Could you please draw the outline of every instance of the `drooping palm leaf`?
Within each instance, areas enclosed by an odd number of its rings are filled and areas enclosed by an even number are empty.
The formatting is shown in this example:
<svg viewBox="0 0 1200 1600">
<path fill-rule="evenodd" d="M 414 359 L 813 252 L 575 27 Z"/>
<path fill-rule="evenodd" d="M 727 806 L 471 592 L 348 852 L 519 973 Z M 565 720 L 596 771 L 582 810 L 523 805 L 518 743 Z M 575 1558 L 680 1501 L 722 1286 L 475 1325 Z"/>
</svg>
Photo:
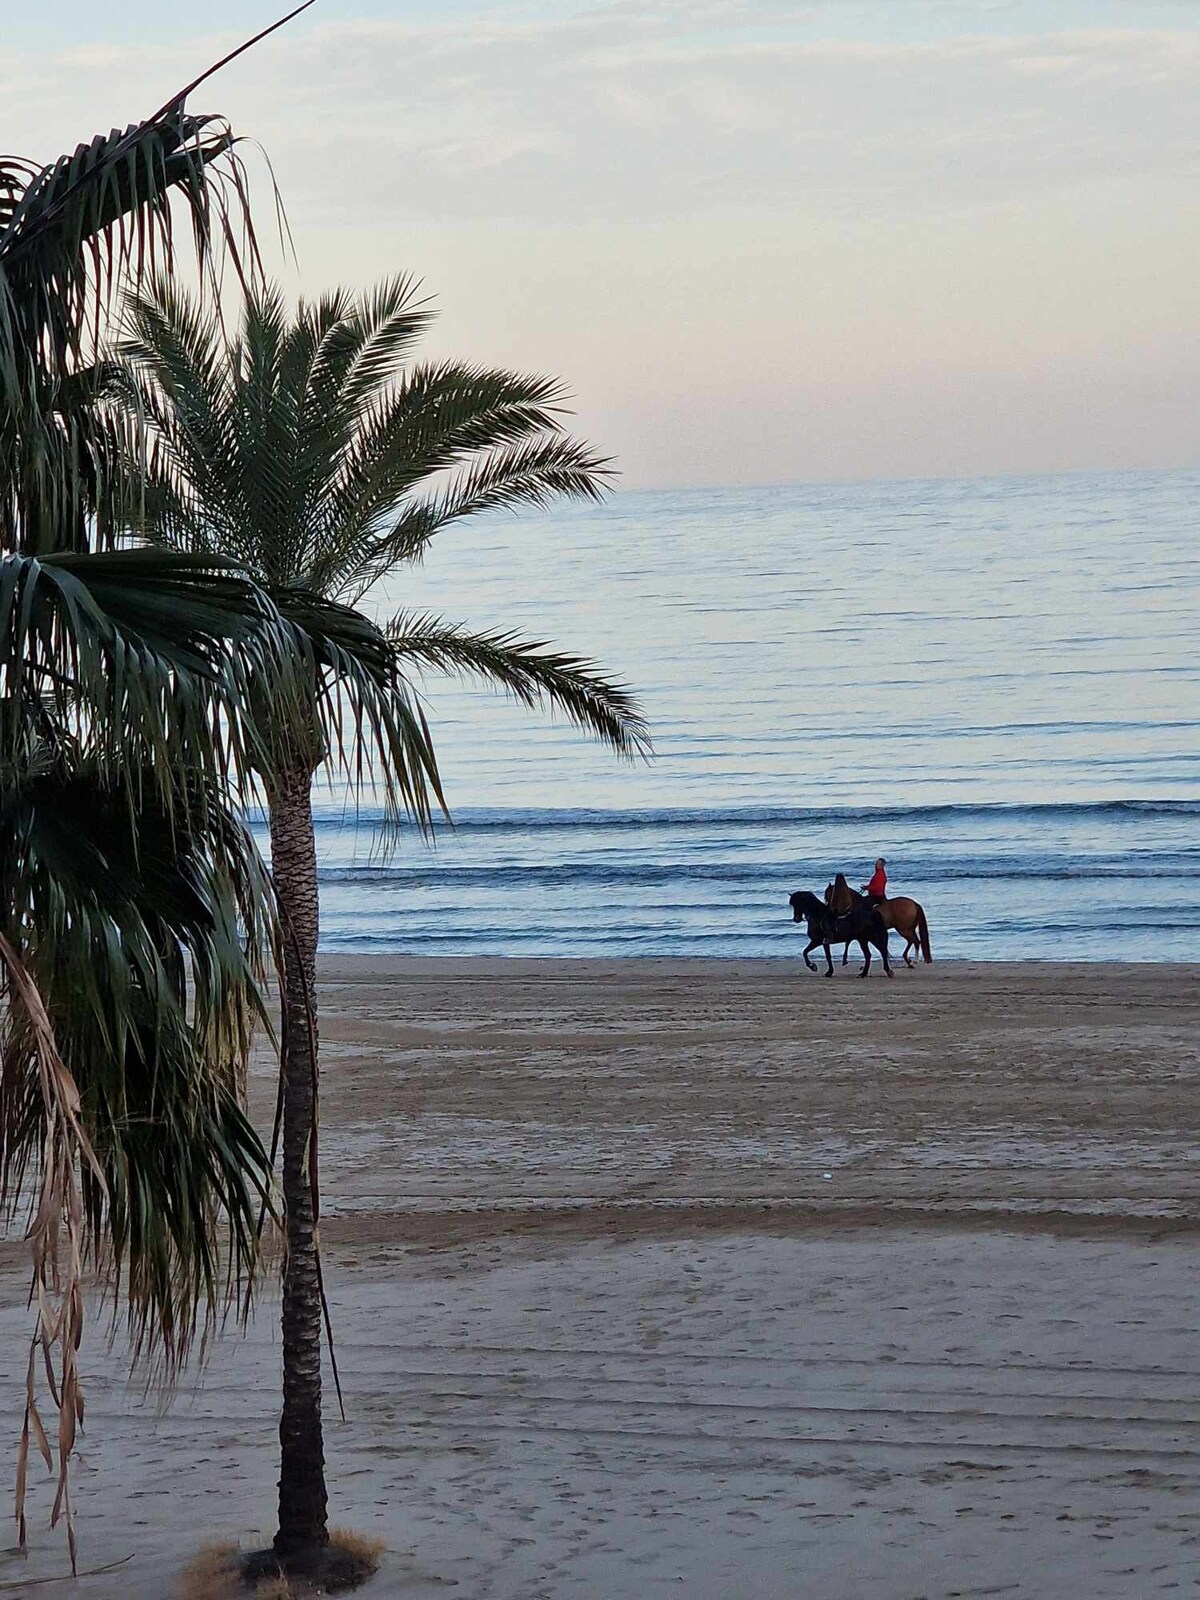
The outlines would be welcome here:
<svg viewBox="0 0 1200 1600">
<path fill-rule="evenodd" d="M 601 737 L 619 755 L 648 755 L 651 747 L 648 732 L 636 700 L 628 686 L 605 675 L 594 662 L 552 649 L 545 642 L 529 641 L 509 631 L 476 632 L 428 615 L 400 614 L 387 626 L 387 637 L 403 667 L 432 670 L 497 684 L 522 704 L 531 708 L 544 704 L 568 717 L 577 726 Z"/>
<path fill-rule="evenodd" d="M 17 1516 L 24 1541 L 24 1495 L 31 1439 L 52 1466 L 35 1383 L 43 1360 L 58 1411 L 55 1522 L 65 1514 L 73 1566 L 76 1555 L 66 1471 L 84 1406 L 77 1359 L 84 1321 L 84 1271 L 99 1272 L 128 1318 L 135 1352 L 152 1349 L 171 1372 L 187 1354 L 198 1327 L 233 1305 L 257 1269 L 257 1216 L 269 1189 L 269 1163 L 239 1104 L 252 1018 L 263 1013 L 258 984 L 269 945 L 269 886 L 255 849 L 215 786 L 201 804 L 162 806 L 158 779 L 127 783 L 41 714 L 39 704 L 0 700 L 0 716 L 23 724 L 24 737 L 9 734 L 0 780 L 0 1211 L 29 1207 L 35 1314 L 17 1478 Z"/>
<path fill-rule="evenodd" d="M 175 259 L 175 197 L 186 213 L 203 277 L 215 282 L 221 252 L 245 283 L 258 274 L 259 258 L 237 138 L 223 117 L 188 112 L 187 98 L 217 68 L 213 67 L 143 121 L 99 136 L 44 166 L 19 157 L 0 157 L 0 546 L 35 552 L 85 548 L 88 518 L 103 508 L 117 482 L 111 442 L 80 379 L 92 365 L 112 295 L 158 266 L 169 268 Z M 227 61 L 311 4 L 306 3 L 226 57 Z"/>
<path fill-rule="evenodd" d="M 7 769 L 0 790 L 0 928 L 35 981 L 62 1057 L 79 1091 L 80 1116 L 98 1164 L 81 1175 L 84 1247 L 93 1264 L 120 1284 L 137 1346 L 152 1345 L 172 1367 L 187 1354 L 199 1317 L 216 1312 L 224 1282 L 254 1271 L 256 1211 L 267 1184 L 266 1156 L 239 1106 L 238 1091 L 254 1017 L 263 1015 L 259 984 L 271 945 L 269 884 L 252 841 L 214 786 L 202 804 L 170 813 L 156 800 L 157 783 L 134 785 L 143 801 L 131 808 L 127 789 L 77 747 L 51 746 L 32 732 L 23 777 Z M 0 1030 L 0 1206 L 20 1204 L 28 1171 L 44 1159 L 39 1063 L 25 1012 L 10 1009 Z M 229 1246 L 222 1261 L 218 1217 Z"/>
<path fill-rule="evenodd" d="M 81 1173 L 88 1163 L 102 1183 L 102 1173 L 83 1127 L 79 1090 L 61 1055 L 45 1001 L 22 956 L 7 936 L 0 932 L 0 997 L 5 1005 L 4 1042 L 0 1043 L 0 1081 L 7 1101 L 10 1084 L 18 1104 L 12 1137 L 21 1141 L 24 1126 L 33 1127 L 39 1139 L 40 1169 L 28 1231 L 32 1260 L 31 1300 L 37 1308 L 26 1373 L 26 1403 L 18 1451 L 14 1501 L 20 1544 L 26 1540 L 25 1499 L 31 1441 L 35 1442 L 49 1472 L 56 1469 L 38 1398 L 39 1356 L 44 1362 L 58 1407 L 56 1491 L 52 1522 L 65 1514 L 73 1573 L 77 1560 L 69 1493 L 69 1462 L 84 1410 L 77 1355 L 82 1340 L 84 1319 L 84 1233 Z M 26 1068 L 19 1091 L 7 1063 L 19 1060 Z M 32 1113 L 19 1104 L 22 1099 L 37 1104 Z M 12 1140 L 5 1135 L 3 1147 L 7 1153 Z"/>
<path fill-rule="evenodd" d="M 139 279 L 155 261 L 171 258 L 173 246 L 172 194 L 179 193 L 187 206 L 202 259 L 214 240 L 214 224 L 237 248 L 225 191 L 209 169 L 224 161 L 234 196 L 245 195 L 231 129 L 217 118 L 189 115 L 178 101 L 142 123 L 98 138 L 41 169 L 12 160 L 0 166 L 0 180 L 10 201 L 0 220 L 0 414 L 0 536 L 7 547 L 38 551 L 83 548 L 87 521 L 106 482 L 104 441 L 76 378 L 90 364 L 113 288 L 131 272 Z"/>
<path fill-rule="evenodd" d="M 313 747 L 314 766 L 324 759 L 358 797 L 370 789 L 381 789 L 387 814 L 396 822 L 409 818 L 425 831 L 432 820 L 433 804 L 446 808 L 430 729 L 423 710 L 403 670 L 403 662 L 378 624 L 354 609 L 304 589 L 289 587 L 271 591 L 279 612 L 307 643 L 313 662 L 310 695 L 315 717 L 310 724 L 321 743 Z M 302 719 L 281 719 L 279 702 L 269 708 L 251 691 L 244 703 L 262 741 L 275 741 L 269 764 L 279 767 L 296 750 Z"/>
<path fill-rule="evenodd" d="M 154 549 L 131 549 L 93 554 L 44 556 L 0 555 L 0 686 L 9 700 L 38 702 L 41 716 L 65 728 L 87 724 L 96 756 L 107 753 L 112 769 L 154 779 L 161 794 L 171 794 L 179 771 L 226 772 L 245 782 L 254 759 L 253 728 L 240 712 L 252 685 L 267 684 L 282 713 L 295 706 L 303 642 L 260 591 L 221 558 Z M 20 722 L 0 718 L 0 756 L 12 754 L 4 740 L 21 732 Z"/>
</svg>

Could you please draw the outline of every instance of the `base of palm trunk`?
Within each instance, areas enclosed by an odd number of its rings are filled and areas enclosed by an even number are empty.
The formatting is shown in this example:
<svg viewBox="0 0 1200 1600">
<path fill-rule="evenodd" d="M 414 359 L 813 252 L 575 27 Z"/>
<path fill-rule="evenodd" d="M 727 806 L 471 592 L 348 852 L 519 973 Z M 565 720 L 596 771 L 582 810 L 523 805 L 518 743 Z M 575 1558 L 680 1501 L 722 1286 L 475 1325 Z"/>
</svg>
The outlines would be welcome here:
<svg viewBox="0 0 1200 1600">
<path fill-rule="evenodd" d="M 352 1589 L 377 1572 L 385 1544 L 347 1531 L 334 1531 L 328 1546 L 312 1552 L 307 1565 L 302 1558 L 284 1563 L 273 1549 L 244 1554 L 231 1544 L 208 1545 L 183 1571 L 176 1600 L 247 1600 L 256 1593 L 280 1600 L 285 1592 L 299 1600 L 303 1597 Z"/>
<path fill-rule="evenodd" d="M 302 1594 L 308 1589 L 327 1594 L 349 1590 L 364 1582 L 378 1570 L 380 1547 L 369 1541 L 350 1535 L 341 1537 L 335 1534 L 327 1546 L 299 1550 L 283 1556 L 271 1548 L 239 1557 L 238 1568 L 243 1584 L 250 1589 L 271 1579 L 285 1578 L 297 1583 L 297 1593 Z"/>
</svg>

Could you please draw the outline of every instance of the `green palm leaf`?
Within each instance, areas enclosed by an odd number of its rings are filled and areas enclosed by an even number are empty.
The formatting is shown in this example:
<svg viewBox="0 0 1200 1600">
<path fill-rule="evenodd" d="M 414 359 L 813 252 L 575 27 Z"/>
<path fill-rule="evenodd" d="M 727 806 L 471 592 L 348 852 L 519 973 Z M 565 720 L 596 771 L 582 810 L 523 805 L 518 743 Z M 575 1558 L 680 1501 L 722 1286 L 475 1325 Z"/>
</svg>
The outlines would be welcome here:
<svg viewBox="0 0 1200 1600">
<path fill-rule="evenodd" d="M 0 545 L 32 552 L 85 548 L 90 517 L 103 509 L 116 474 L 112 440 L 77 380 L 93 363 L 113 294 L 155 269 L 174 266 L 177 200 L 189 225 L 203 278 L 215 287 L 217 254 L 227 257 L 244 283 L 259 274 L 258 249 L 237 138 L 224 118 L 187 111 L 187 96 L 212 73 L 214 66 L 143 121 L 95 138 L 45 166 L 17 157 L 0 157 Z M 275 29 L 268 28 L 217 64 L 223 64 Z"/>
<path fill-rule="evenodd" d="M 240 1276 L 256 1271 L 256 1211 L 267 1189 L 267 1160 L 240 1107 L 238 1092 L 255 1017 L 264 1015 L 259 985 L 270 944 L 270 887 L 252 842 L 215 788 L 200 806 L 170 814 L 153 798 L 155 783 L 141 783 L 142 805 L 131 811 L 128 794 L 79 750 L 42 748 L 21 782 L 8 773 L 0 798 L 0 932 L 19 950 L 42 995 L 60 1053 L 79 1089 L 82 1116 L 99 1168 L 83 1174 L 84 1238 L 89 1257 L 114 1283 L 120 1281 L 137 1342 L 158 1349 L 171 1367 L 186 1356 L 201 1313 L 211 1316 Z M 0 1204 L 18 1204 L 27 1167 L 42 1157 L 42 1118 L 28 1028 L 11 1012 L 0 1035 Z M 229 1250 L 220 1251 L 216 1219 L 221 1218 Z"/>
<path fill-rule="evenodd" d="M 231 772 L 245 783 L 258 754 L 254 728 L 241 713 L 248 694 L 266 683 L 282 714 L 296 707 L 303 641 L 262 594 L 223 558 L 152 549 L 38 557 L 0 555 L 0 679 L 11 702 L 37 701 L 43 719 L 91 733 L 96 755 L 106 754 L 112 769 L 142 773 L 169 797 L 179 771 Z M 8 739 L 21 736 L 20 720 L 0 718 L 0 756 L 15 756 Z"/>
<path fill-rule="evenodd" d="M 545 705 L 566 715 L 575 725 L 602 738 L 616 752 L 624 756 L 650 755 L 651 747 L 648 730 L 630 687 L 603 674 L 594 662 L 551 649 L 545 642 L 529 641 L 510 631 L 474 632 L 431 616 L 401 614 L 388 625 L 387 636 L 402 665 L 469 677 L 498 685 L 527 708 Z"/>
</svg>

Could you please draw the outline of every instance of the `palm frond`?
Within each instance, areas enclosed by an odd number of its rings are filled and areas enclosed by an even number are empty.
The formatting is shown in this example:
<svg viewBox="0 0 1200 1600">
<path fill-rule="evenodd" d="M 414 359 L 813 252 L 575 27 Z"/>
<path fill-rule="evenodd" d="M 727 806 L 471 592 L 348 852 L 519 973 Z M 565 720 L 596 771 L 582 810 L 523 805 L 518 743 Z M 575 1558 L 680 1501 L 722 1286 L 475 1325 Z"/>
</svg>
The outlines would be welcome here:
<svg viewBox="0 0 1200 1600">
<path fill-rule="evenodd" d="M 271 941 L 269 880 L 251 839 L 214 785 L 198 805 L 168 813 L 149 778 L 135 787 L 144 799 L 135 810 L 104 765 L 61 743 L 21 776 L 9 767 L 0 794 L 0 933 L 19 954 L 41 997 L 61 1058 L 79 1092 L 79 1118 L 96 1161 L 81 1173 L 81 1236 L 86 1258 L 122 1296 L 138 1348 L 153 1348 L 172 1369 L 187 1355 L 200 1319 L 235 1301 L 239 1281 L 257 1267 L 257 1209 L 269 1183 L 266 1156 L 238 1101 L 253 1018 L 264 1016 L 260 984 Z M 25 1008 L 8 1008 L 0 1035 L 0 1206 L 20 1205 L 27 1172 L 45 1162 L 45 1111 L 38 1081 L 43 1072 Z M 227 1249 L 221 1250 L 216 1219 L 222 1218 Z"/>
<path fill-rule="evenodd" d="M 159 267 L 170 271 L 176 256 L 174 200 L 178 197 L 189 225 L 203 281 L 216 288 L 221 262 L 228 260 L 244 285 L 261 276 L 261 264 L 237 137 L 223 117 L 186 111 L 187 95 L 208 76 L 206 72 L 143 121 L 100 135 L 44 166 L 19 158 L 0 158 L 0 505 L 0 545 L 32 553 L 84 548 L 98 486 L 116 469 L 94 410 L 71 384 L 75 376 L 92 364 L 114 293 Z"/>
<path fill-rule="evenodd" d="M 561 414 L 566 392 L 559 380 L 451 362 L 415 367 L 374 398 L 358 420 L 352 444 L 343 454 L 330 496 L 330 525 L 368 535 L 383 533 L 407 497 L 425 481 L 469 463 L 477 454 L 547 435 L 562 435 Z"/>
<path fill-rule="evenodd" d="M 312 307 L 302 306 L 298 321 L 311 321 L 319 334 L 318 355 L 308 387 L 314 396 L 336 405 L 340 414 L 354 420 L 393 382 L 400 365 L 435 318 L 430 301 L 417 298 L 421 282 L 408 274 L 384 280 L 352 301 L 345 291 L 333 291 Z"/>
<path fill-rule="evenodd" d="M 65 1514 L 73 1565 L 75 1552 L 67 1472 L 84 1401 L 78 1354 L 84 1323 L 84 1273 L 97 1273 L 129 1321 L 135 1355 L 150 1350 L 171 1373 L 185 1358 L 199 1328 L 248 1298 L 258 1270 L 258 1215 L 269 1194 L 269 1163 L 239 1104 L 253 1018 L 264 1016 L 260 985 L 271 935 L 269 880 L 250 837 L 229 812 L 217 786 L 196 806 L 162 807 L 152 778 L 126 785 L 71 735 L 43 728 L 36 702 L 19 709 L 6 700 L 4 718 L 24 724 L 17 760 L 0 761 L 0 1209 L 11 1215 L 29 1204 L 36 1318 L 17 1471 L 17 1515 L 24 1542 L 24 1493 L 31 1439 L 52 1465 L 35 1379 L 43 1362 L 59 1412 L 54 1523 Z"/>
<path fill-rule="evenodd" d="M 617 753 L 627 756 L 648 756 L 652 749 L 648 730 L 637 700 L 628 686 L 604 674 L 594 662 L 555 650 L 543 642 L 525 640 L 513 632 L 474 632 L 428 615 L 399 615 L 387 627 L 387 637 L 400 662 L 408 669 L 423 668 L 474 678 L 498 686 L 526 707 L 545 705 L 566 715 L 574 724 L 604 741 Z"/>
<path fill-rule="evenodd" d="M 476 458 L 466 470 L 451 477 L 430 495 L 407 498 L 391 526 L 339 553 L 340 561 L 330 579 L 351 605 L 357 603 L 386 573 L 405 563 L 420 560 L 433 537 L 445 527 L 479 513 L 525 506 L 541 508 L 560 498 L 600 501 L 614 472 L 608 460 L 595 454 L 587 444 L 566 436 L 553 436 L 513 445 Z"/>
<path fill-rule="evenodd" d="M 254 762 L 253 729 L 239 712 L 250 685 L 265 678 L 282 709 L 295 708 L 299 685 L 298 641 L 260 590 L 237 574 L 225 559 L 155 549 L 38 558 L 13 554 L 0 556 L 0 693 L 10 705 L 35 704 L 41 716 L 64 728 L 86 728 L 114 769 L 153 775 L 160 793 L 170 795 L 180 771 L 232 773 L 245 781 Z M 1 717 L 0 758 L 14 756 L 10 739 L 24 737 L 19 719 Z"/>
<path fill-rule="evenodd" d="M 357 796 L 373 788 L 381 789 L 389 821 L 413 820 L 424 832 L 432 821 L 434 807 L 447 810 L 431 732 L 418 698 L 403 674 L 401 663 L 385 634 L 360 612 L 309 591 L 292 588 L 272 591 L 280 612 L 310 644 L 313 662 L 311 727 L 321 740 L 321 747 L 308 752 L 313 769 L 325 757 Z M 304 723 L 279 718 L 277 708 L 254 702 L 251 707 L 264 738 L 277 741 L 271 766 L 284 765 L 283 756 L 294 756 Z"/>
<path fill-rule="evenodd" d="M 44 999 L 20 953 L 5 935 L 0 932 L 0 997 L 6 1002 L 8 1050 L 0 1040 L 0 1106 L 17 1101 L 17 1129 L 32 1128 L 39 1140 L 40 1168 L 28 1234 L 33 1261 L 31 1300 L 37 1309 L 27 1368 L 25 1411 L 17 1458 L 15 1509 L 20 1545 L 26 1543 L 25 1496 L 31 1439 L 35 1441 L 49 1471 L 55 1467 L 39 1404 L 37 1379 L 40 1355 L 59 1414 L 57 1433 L 57 1477 L 53 1521 L 65 1516 L 73 1573 L 77 1560 L 69 1493 L 69 1462 L 84 1408 L 78 1358 L 84 1323 L 84 1234 L 81 1174 L 88 1165 L 101 1187 L 105 1177 L 82 1125 L 79 1090 L 61 1055 Z M 9 1084 L 12 1055 L 24 1057 L 27 1067 L 21 1087 Z"/>
<path fill-rule="evenodd" d="M 354 602 L 383 570 L 418 553 L 431 534 L 451 520 L 497 506 L 545 503 L 558 495 L 597 498 L 611 477 L 610 463 L 562 429 L 565 389 L 556 379 L 450 362 L 403 369 L 401 363 L 431 316 L 412 279 L 394 279 L 355 299 L 338 290 L 300 308 L 286 327 L 275 289 L 249 295 L 238 335 L 232 339 L 184 292 L 160 275 L 128 302 L 123 353 L 142 395 L 135 409 L 148 438 L 143 507 L 130 524 L 178 548 L 220 548 L 267 586 L 292 584 Z"/>
</svg>

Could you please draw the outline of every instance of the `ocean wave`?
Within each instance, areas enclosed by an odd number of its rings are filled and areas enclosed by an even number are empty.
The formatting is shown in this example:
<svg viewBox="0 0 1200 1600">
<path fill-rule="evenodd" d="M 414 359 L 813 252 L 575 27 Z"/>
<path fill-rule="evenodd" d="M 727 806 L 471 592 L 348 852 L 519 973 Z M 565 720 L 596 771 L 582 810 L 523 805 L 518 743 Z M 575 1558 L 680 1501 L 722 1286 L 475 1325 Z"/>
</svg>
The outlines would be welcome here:
<svg viewBox="0 0 1200 1600">
<path fill-rule="evenodd" d="M 322 953 L 531 957 L 613 957 L 643 955 L 675 958 L 752 956 L 799 961 L 804 935 L 790 925 L 777 931 L 758 928 L 674 929 L 652 926 L 636 931 L 598 931 L 584 927 L 538 931 L 497 927 L 468 932 L 443 930 L 367 931 L 332 930 L 321 940 Z M 1190 921 L 1152 921 L 1124 924 L 1089 923 L 1055 920 L 1009 926 L 993 923 L 958 929 L 948 938 L 944 929 L 933 928 L 935 961 L 971 959 L 1011 961 L 1196 961 Z M 894 932 L 889 939 L 890 958 L 896 966 L 904 940 Z M 851 946 L 851 966 L 859 961 L 857 946 Z M 831 941 L 839 963 L 840 943 Z"/>
<path fill-rule="evenodd" d="M 440 825 L 443 832 L 609 829 L 760 827 L 811 824 L 830 825 L 967 819 L 1051 821 L 1057 818 L 1182 818 L 1200 815 L 1200 799 L 1121 799 L 1100 801 L 1062 801 L 1039 803 L 944 803 L 922 806 L 841 806 L 813 807 L 761 806 L 721 808 L 652 808 L 635 810 L 495 808 L 464 809 L 455 813 L 453 825 Z M 369 830 L 383 823 L 380 810 L 364 808 L 360 813 L 318 812 L 314 820 L 319 831 L 351 829 Z"/>
<path fill-rule="evenodd" d="M 785 866 L 772 863 L 740 864 L 641 864 L 632 859 L 622 863 L 570 863 L 481 867 L 412 868 L 377 866 L 323 867 L 318 872 L 319 881 L 326 885 L 387 886 L 397 889 L 602 886 L 638 888 L 675 885 L 681 882 L 784 885 L 805 880 L 830 879 L 834 867 L 802 862 Z M 1032 881 L 1103 881 L 1200 880 L 1200 865 L 1171 860 L 1149 864 L 1120 863 L 1107 865 L 1049 866 L 1016 863 L 968 864 L 906 861 L 904 877 L 909 883 L 927 885 L 941 882 Z M 900 882 L 896 883 L 896 893 L 906 892 Z"/>
</svg>

